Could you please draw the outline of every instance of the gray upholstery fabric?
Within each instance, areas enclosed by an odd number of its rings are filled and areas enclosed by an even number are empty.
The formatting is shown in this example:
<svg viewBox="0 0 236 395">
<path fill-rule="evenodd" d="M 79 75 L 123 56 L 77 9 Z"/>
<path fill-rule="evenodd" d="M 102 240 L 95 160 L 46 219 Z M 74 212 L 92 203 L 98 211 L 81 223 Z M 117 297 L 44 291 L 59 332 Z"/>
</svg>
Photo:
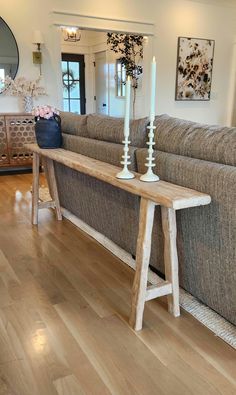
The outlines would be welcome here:
<svg viewBox="0 0 236 395">
<path fill-rule="evenodd" d="M 117 143 L 121 143 L 124 139 L 124 119 L 95 114 L 89 114 L 88 117 L 87 124 L 88 134 L 90 138 L 106 141 Z M 147 126 L 149 122 L 149 118 L 141 118 L 143 119 L 131 120 L 130 123 L 130 136 L 131 146 L 141 147 L 145 147 L 147 136 Z"/>
<path fill-rule="evenodd" d="M 181 210 L 177 211 L 178 236 L 177 234 L 180 274 L 180 284 L 189 292 L 236 325 L 236 204 L 236 171 L 235 167 L 185 157 L 163 152 L 155 151 L 156 162 L 157 166 L 155 172 L 164 180 L 211 194 L 212 203 L 206 206 Z M 153 235 L 153 249 L 151 259 L 151 264 L 163 272 L 163 240 L 159 208 L 157 210 Z M 136 151 L 138 167 L 138 171 L 142 173 L 146 171 L 144 164 L 146 160 L 147 152 L 144 148 Z"/>
<path fill-rule="evenodd" d="M 138 216 L 139 198 L 105 183 L 92 178 L 70 169 L 60 164 L 55 163 L 55 167 L 57 180 L 60 204 L 64 207 L 84 221 L 95 229 L 103 234 L 127 251 L 135 255 L 136 243 L 136 232 L 138 228 Z"/>
<path fill-rule="evenodd" d="M 118 166 L 122 166 L 120 163 L 122 159 L 123 151 L 123 145 L 106 142 L 93 139 L 76 136 L 71 135 L 63 134 L 63 148 L 75 152 L 85 155 L 92 158 Z M 135 153 L 136 148 L 131 146 L 129 152 L 131 164 L 129 167 L 130 170 L 136 171 L 137 169 Z"/>
<path fill-rule="evenodd" d="M 80 136 L 86 137 L 88 136 L 87 127 L 87 115 L 80 115 L 68 112 L 60 112 L 62 133 L 65 133 Z"/>
<path fill-rule="evenodd" d="M 236 166 L 236 128 L 232 128 L 216 126 L 206 125 L 188 121 L 171 117 L 167 115 L 160 115 L 155 118 L 156 131 L 155 132 L 155 149 L 184 156 L 196 158 L 214 162 Z"/>
</svg>

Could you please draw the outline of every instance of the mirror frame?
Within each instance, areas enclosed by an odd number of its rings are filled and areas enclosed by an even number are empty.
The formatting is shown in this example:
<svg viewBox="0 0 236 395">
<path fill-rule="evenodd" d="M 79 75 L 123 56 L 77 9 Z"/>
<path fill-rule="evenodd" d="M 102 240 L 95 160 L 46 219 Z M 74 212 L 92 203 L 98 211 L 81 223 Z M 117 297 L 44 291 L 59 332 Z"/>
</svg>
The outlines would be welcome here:
<svg viewBox="0 0 236 395">
<path fill-rule="evenodd" d="M 10 77 L 14 80 L 16 77 L 19 67 L 20 60 L 19 51 L 18 45 L 14 34 L 13 33 L 11 29 L 5 20 L 0 16 L 0 23 L 3 22 L 7 27 L 12 35 L 13 39 L 14 39 L 17 52 L 18 62 L 14 76 L 12 76 Z M 4 87 L 1 91 L 0 89 L 0 94 L 4 92 L 5 88 Z"/>
</svg>

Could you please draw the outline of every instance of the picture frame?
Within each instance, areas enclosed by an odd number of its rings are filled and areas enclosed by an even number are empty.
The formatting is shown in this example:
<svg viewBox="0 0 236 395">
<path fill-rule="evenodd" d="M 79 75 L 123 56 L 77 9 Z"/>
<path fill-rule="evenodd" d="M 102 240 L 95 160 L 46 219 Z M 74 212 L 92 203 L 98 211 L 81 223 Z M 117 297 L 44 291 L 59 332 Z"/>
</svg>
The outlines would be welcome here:
<svg viewBox="0 0 236 395">
<path fill-rule="evenodd" d="M 209 101 L 211 94 L 212 77 L 214 53 L 215 44 L 215 40 L 198 38 L 182 37 L 178 37 L 177 63 L 176 72 L 176 77 L 175 100 L 178 101 Z"/>
</svg>

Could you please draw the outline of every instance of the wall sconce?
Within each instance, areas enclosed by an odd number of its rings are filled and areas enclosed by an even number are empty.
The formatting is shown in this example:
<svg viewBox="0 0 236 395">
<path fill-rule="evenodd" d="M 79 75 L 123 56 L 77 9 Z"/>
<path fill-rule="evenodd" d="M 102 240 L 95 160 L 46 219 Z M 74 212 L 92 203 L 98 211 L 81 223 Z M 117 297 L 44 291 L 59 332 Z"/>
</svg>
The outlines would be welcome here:
<svg viewBox="0 0 236 395">
<path fill-rule="evenodd" d="M 81 37 L 81 32 L 78 27 L 63 27 L 62 30 L 63 28 L 64 41 L 71 42 L 75 42 L 80 41 Z"/>
<path fill-rule="evenodd" d="M 35 30 L 33 33 L 33 44 L 36 44 L 37 46 L 37 51 L 34 51 L 33 54 L 33 63 L 35 64 L 39 64 L 40 66 L 40 76 L 41 74 L 41 67 L 42 61 L 41 44 L 42 44 L 44 43 L 43 39 L 42 34 L 39 30 Z"/>
</svg>

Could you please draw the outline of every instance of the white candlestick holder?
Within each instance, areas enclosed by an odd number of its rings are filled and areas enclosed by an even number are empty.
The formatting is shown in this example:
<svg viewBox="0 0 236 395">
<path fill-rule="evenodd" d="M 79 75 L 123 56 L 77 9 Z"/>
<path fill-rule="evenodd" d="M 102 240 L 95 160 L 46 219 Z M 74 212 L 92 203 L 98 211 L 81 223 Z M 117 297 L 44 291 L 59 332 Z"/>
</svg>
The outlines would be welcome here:
<svg viewBox="0 0 236 395">
<path fill-rule="evenodd" d="M 153 156 L 153 151 L 154 153 L 153 146 L 155 145 L 154 138 L 154 132 L 156 128 L 157 127 L 153 125 L 153 119 L 150 123 L 150 126 L 146 127 L 150 130 L 149 131 L 148 135 L 149 139 L 147 143 L 148 147 L 148 153 L 147 162 L 145 165 L 148 169 L 146 173 L 140 177 L 140 180 L 143 181 L 148 182 L 152 182 L 159 181 L 160 179 L 157 175 L 153 173 L 153 168 L 155 167 L 155 163 L 153 163 L 155 159 Z"/>
<path fill-rule="evenodd" d="M 125 140 L 121 142 L 124 144 L 124 155 L 122 155 L 123 161 L 121 161 L 121 163 L 123 166 L 123 170 L 116 175 L 116 178 L 123 179 L 131 179 L 135 177 L 135 175 L 131 172 L 129 171 L 128 166 L 132 163 L 128 160 L 130 159 L 129 150 L 129 146 L 130 142 L 129 140 L 129 136 L 125 136 Z"/>
</svg>

